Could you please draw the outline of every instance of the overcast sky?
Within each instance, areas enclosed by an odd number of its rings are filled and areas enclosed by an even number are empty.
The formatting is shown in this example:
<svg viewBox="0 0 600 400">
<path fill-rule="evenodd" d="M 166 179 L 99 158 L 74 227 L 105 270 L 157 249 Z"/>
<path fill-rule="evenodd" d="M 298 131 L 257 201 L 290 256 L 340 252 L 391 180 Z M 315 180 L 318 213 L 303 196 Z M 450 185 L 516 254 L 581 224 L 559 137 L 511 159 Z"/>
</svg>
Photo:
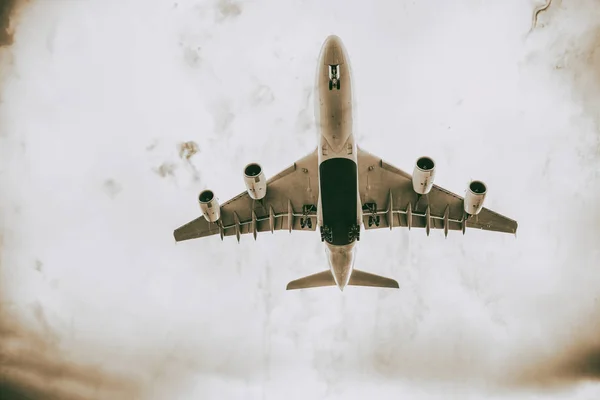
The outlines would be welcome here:
<svg viewBox="0 0 600 400">
<path fill-rule="evenodd" d="M 594 0 L 555 1 L 529 35 L 533 9 L 542 1 L 361 1 L 357 0 L 165 1 L 37 1 L 19 5 L 13 15 L 14 36 L 1 35 L 0 114 L 0 350 L 1 390 L 47 399 L 324 399 L 405 398 L 416 399 L 596 399 L 600 394 L 600 267 L 599 263 L 600 223 L 600 5 Z M 461 195 L 470 179 L 482 179 L 489 187 L 485 206 L 519 221 L 518 237 L 488 232 L 433 232 L 428 238 L 423 230 L 370 231 L 361 236 L 356 267 L 399 280 L 400 291 L 350 287 L 342 293 L 335 288 L 285 292 L 288 281 L 328 268 L 319 233 L 277 233 L 220 242 L 219 237 L 174 244 L 172 230 L 201 214 L 196 200 L 200 189 L 211 188 L 222 202 L 243 191 L 242 166 L 258 160 L 270 177 L 316 148 L 312 89 L 320 46 L 328 34 L 339 34 L 348 50 L 354 74 L 356 133 L 360 146 L 410 173 L 417 156 L 428 155 L 437 161 L 436 183 Z M 179 144 L 195 140 L 200 150 L 188 160 L 179 157 Z"/>
</svg>

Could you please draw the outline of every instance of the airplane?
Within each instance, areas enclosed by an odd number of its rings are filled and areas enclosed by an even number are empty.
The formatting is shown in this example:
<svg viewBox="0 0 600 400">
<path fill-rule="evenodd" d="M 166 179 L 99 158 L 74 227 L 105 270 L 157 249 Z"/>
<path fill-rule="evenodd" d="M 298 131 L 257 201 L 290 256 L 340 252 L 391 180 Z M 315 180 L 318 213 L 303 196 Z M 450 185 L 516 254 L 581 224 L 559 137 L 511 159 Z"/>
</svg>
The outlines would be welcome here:
<svg viewBox="0 0 600 400">
<path fill-rule="evenodd" d="M 315 231 L 318 226 L 329 262 L 329 269 L 289 282 L 286 289 L 290 290 L 334 286 L 343 291 L 346 286 L 365 286 L 385 288 L 400 288 L 396 280 L 353 268 L 362 226 L 365 230 L 397 227 L 424 228 L 428 237 L 431 229 L 442 229 L 446 238 L 450 230 L 465 232 L 467 227 L 516 234 L 517 222 L 483 207 L 488 188 L 480 179 L 469 182 L 464 198 L 434 184 L 436 165 L 431 157 L 423 156 L 416 160 L 412 176 L 359 147 L 356 142 L 353 130 L 353 100 L 350 61 L 346 49 L 339 36 L 329 35 L 323 43 L 318 60 L 315 87 L 315 117 L 319 147 L 267 181 L 261 164 L 253 162 L 244 167 L 243 174 L 246 191 L 220 205 L 213 192 L 209 189 L 201 191 L 198 200 L 203 215 L 176 229 L 174 235 L 176 242 L 219 234 L 221 239 L 235 235 L 239 243 L 241 235 L 252 234 L 255 240 L 259 232 L 282 230 L 295 231 Z"/>
</svg>

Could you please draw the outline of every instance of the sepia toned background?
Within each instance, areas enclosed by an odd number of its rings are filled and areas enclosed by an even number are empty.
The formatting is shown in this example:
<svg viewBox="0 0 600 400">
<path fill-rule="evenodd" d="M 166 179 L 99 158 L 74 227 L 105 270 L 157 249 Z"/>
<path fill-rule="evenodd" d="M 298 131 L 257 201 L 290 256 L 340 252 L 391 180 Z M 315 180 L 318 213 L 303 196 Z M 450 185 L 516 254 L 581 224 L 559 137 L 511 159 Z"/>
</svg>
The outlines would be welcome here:
<svg viewBox="0 0 600 400">
<path fill-rule="evenodd" d="M 596 399 L 600 394 L 600 6 L 596 0 L 553 1 L 530 34 L 533 9 L 543 1 L 376 1 L 342 0 L 166 1 L 32 0 L 3 3 L 0 60 L 0 392 L 2 399 L 398 399 Z M 486 206 L 519 221 L 518 237 L 479 231 L 426 234 L 423 230 L 372 231 L 362 234 L 356 267 L 399 280 L 400 291 L 351 287 L 342 293 L 334 288 L 285 292 L 288 281 L 328 268 L 318 233 L 285 232 L 221 241 L 217 237 L 175 244 L 171 231 L 201 214 L 196 200 L 200 189 L 211 188 L 222 202 L 244 190 L 241 168 L 250 161 L 259 161 L 270 177 L 314 149 L 313 82 L 319 48 L 328 34 L 339 34 L 348 50 L 354 74 L 356 134 L 362 148 L 411 173 L 416 158 L 426 154 L 437 161 L 436 183 L 461 195 L 471 179 L 481 179 L 489 185 Z M 195 142 L 191 152 L 180 152 L 185 142 Z"/>
</svg>

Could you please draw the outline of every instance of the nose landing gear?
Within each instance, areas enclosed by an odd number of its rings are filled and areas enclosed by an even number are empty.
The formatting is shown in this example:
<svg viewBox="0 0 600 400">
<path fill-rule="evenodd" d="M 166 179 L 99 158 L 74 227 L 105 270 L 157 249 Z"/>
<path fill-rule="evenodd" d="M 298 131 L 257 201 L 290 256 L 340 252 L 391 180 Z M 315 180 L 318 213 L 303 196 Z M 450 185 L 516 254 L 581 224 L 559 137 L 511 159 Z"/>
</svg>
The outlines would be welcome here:
<svg viewBox="0 0 600 400">
<path fill-rule="evenodd" d="M 329 90 L 331 90 L 335 87 L 338 91 L 340 88 L 340 78 L 339 65 L 329 65 Z"/>
</svg>

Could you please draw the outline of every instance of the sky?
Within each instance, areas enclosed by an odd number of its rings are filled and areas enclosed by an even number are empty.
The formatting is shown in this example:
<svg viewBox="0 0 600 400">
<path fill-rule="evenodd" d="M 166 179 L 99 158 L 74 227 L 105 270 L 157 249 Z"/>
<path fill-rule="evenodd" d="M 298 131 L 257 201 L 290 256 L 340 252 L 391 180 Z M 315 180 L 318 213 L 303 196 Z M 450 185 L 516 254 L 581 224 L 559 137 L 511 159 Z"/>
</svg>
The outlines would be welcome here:
<svg viewBox="0 0 600 400">
<path fill-rule="evenodd" d="M 600 247 L 600 3 L 592 0 L 554 1 L 529 34 L 535 2 L 518 0 L 437 2 L 332 0 L 178 1 L 7 1 L 0 15 L 0 117 L 0 386 L 4 398 L 84 399 L 356 399 L 361 398 L 462 399 L 596 399 L 600 394 Z M 285 292 L 287 282 L 328 267 L 319 233 L 284 232 L 221 241 L 216 237 L 175 244 L 172 230 L 200 215 L 197 193 L 209 187 L 222 202 L 243 191 L 242 167 L 258 160 L 271 177 L 316 148 L 312 90 L 320 46 L 330 33 L 341 37 L 352 61 L 356 136 L 362 148 L 411 173 L 416 158 L 425 154 L 437 160 L 436 184 L 461 194 L 471 179 L 482 179 L 488 186 L 486 207 L 519 221 L 518 236 L 476 231 L 425 234 L 423 230 L 370 231 L 361 236 L 356 267 L 399 280 L 397 291 L 354 287 Z M 193 140 L 198 151 L 189 158 L 179 156 L 179 146 Z"/>
</svg>

